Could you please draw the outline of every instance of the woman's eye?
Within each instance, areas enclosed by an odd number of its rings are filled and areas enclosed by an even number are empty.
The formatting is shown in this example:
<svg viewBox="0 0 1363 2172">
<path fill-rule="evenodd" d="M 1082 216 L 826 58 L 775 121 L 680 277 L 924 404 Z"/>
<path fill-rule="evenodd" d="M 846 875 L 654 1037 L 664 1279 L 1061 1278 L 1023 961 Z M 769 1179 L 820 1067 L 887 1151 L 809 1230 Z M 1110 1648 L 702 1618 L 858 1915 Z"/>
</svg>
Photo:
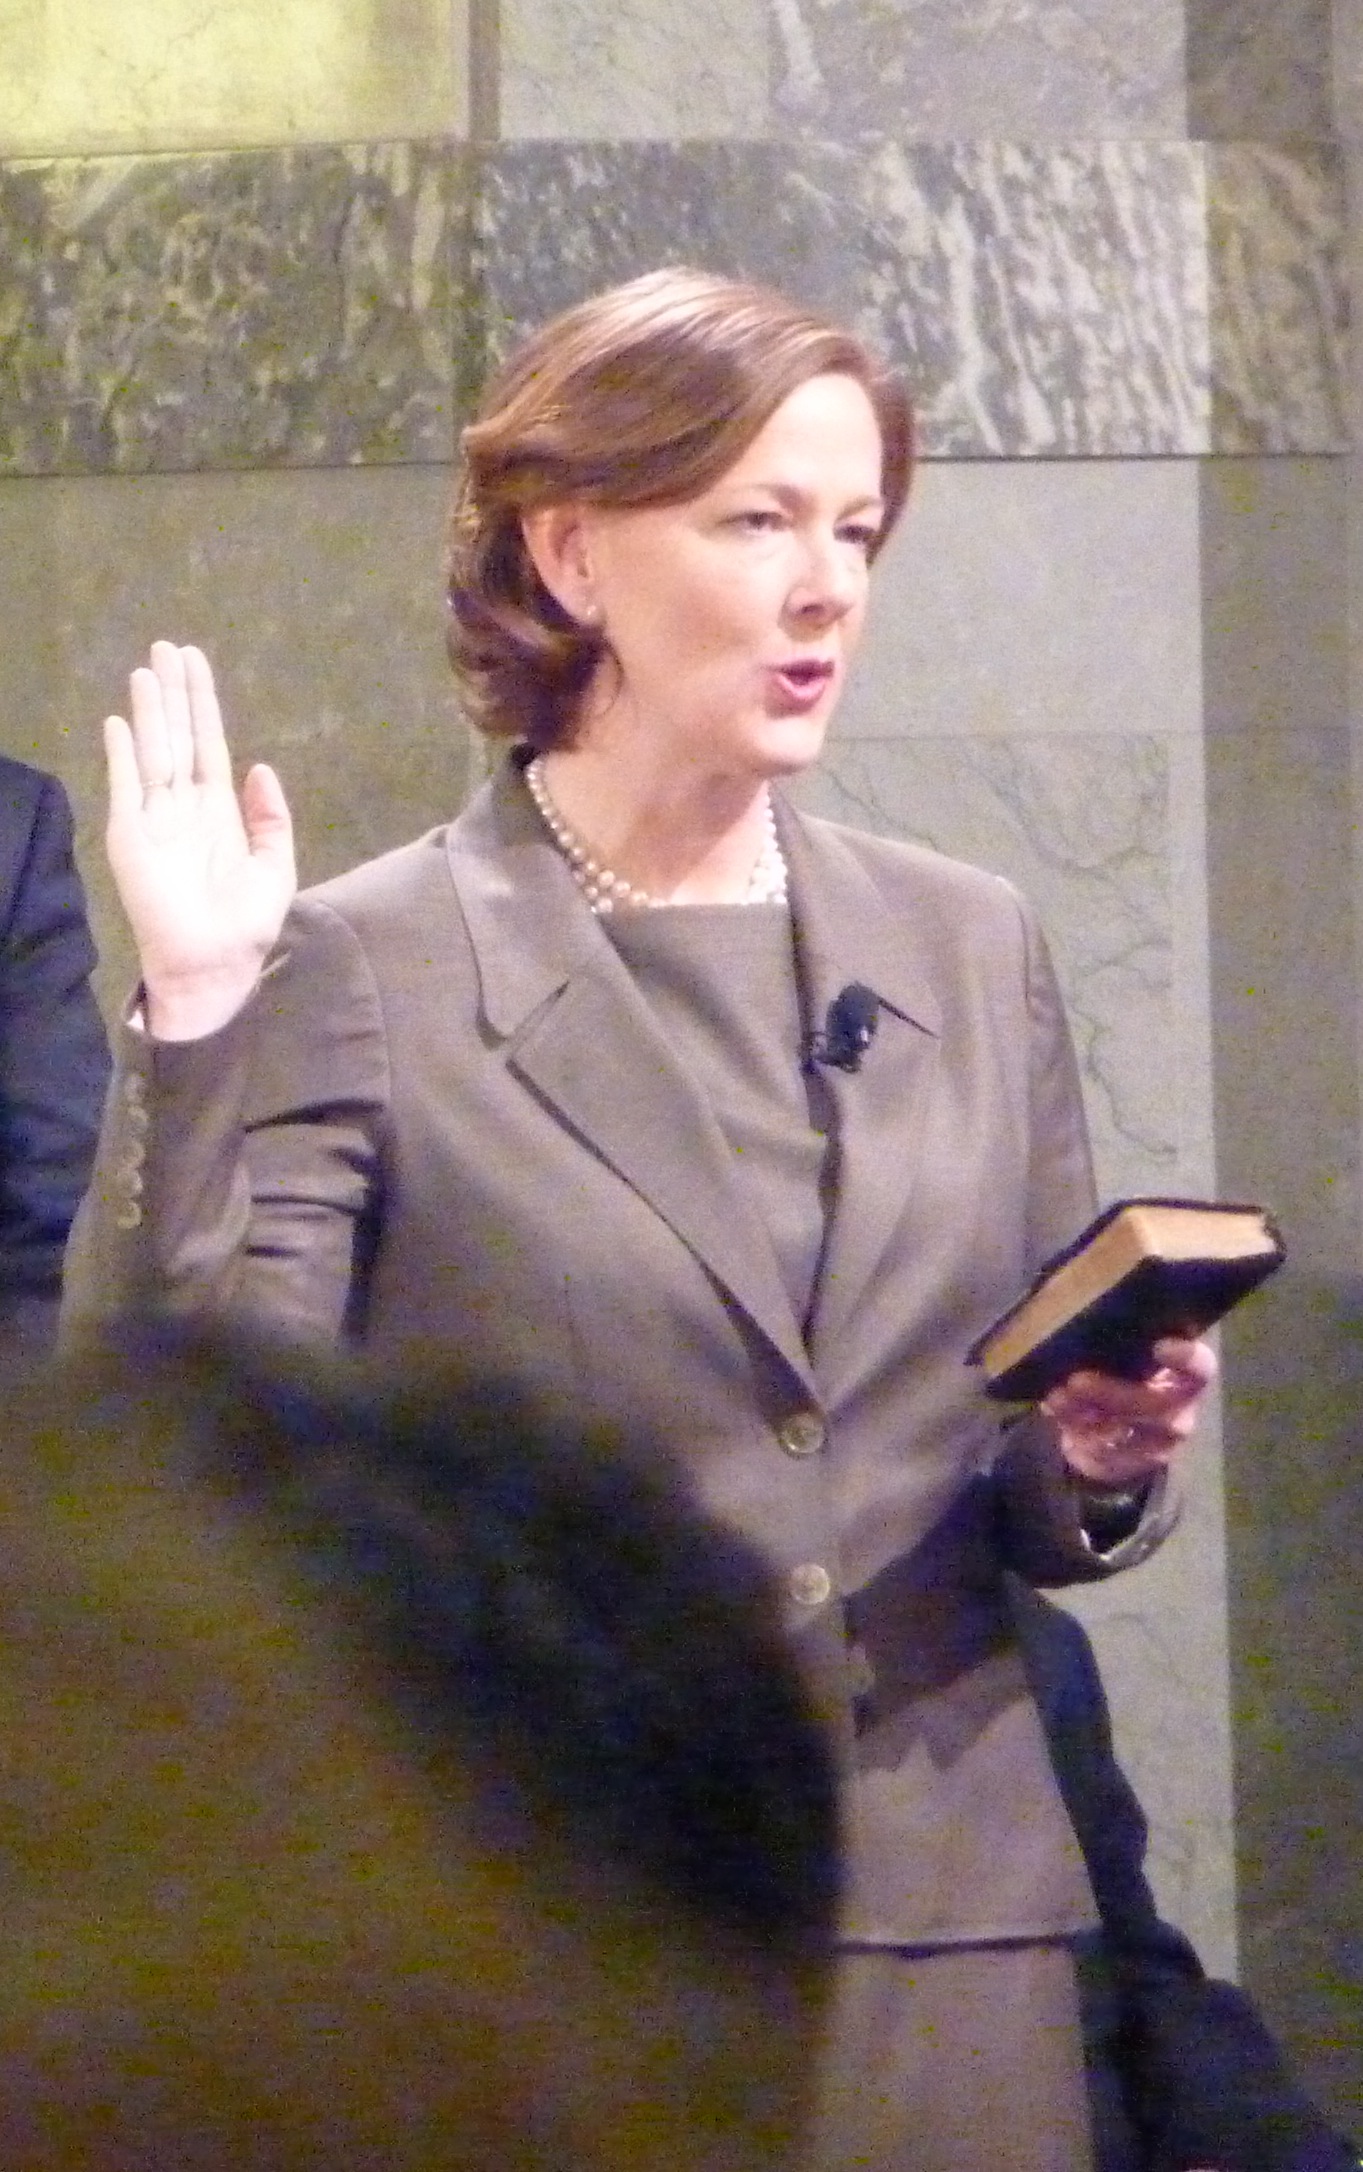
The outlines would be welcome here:
<svg viewBox="0 0 1363 2172">
<path fill-rule="evenodd" d="M 773 508 L 753 508 L 743 510 L 733 516 L 732 523 L 735 527 L 751 532 L 769 532 L 780 528 L 783 524 L 784 516 Z"/>
<path fill-rule="evenodd" d="M 879 538 L 879 529 L 875 524 L 865 523 L 847 523 L 839 531 L 843 540 L 869 555 L 874 548 Z"/>
</svg>

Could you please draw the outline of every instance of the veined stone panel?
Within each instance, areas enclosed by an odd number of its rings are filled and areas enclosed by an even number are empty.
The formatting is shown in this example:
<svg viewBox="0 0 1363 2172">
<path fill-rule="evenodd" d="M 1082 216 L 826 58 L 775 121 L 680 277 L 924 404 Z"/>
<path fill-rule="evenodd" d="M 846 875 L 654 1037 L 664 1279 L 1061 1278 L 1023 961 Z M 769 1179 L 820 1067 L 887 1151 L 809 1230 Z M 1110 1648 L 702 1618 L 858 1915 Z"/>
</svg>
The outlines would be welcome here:
<svg viewBox="0 0 1363 2172">
<path fill-rule="evenodd" d="M 582 0 L 500 0 L 500 133 L 505 139 L 582 138 L 759 138 L 766 132 L 768 112 L 768 21 L 764 0 Z"/>
<path fill-rule="evenodd" d="M 1212 448 L 1225 454 L 1347 450 L 1346 391 L 1347 278 L 1342 260 L 1345 206 L 1343 162 L 1336 146 L 1245 144 L 1206 145 L 1213 393 Z"/>
<path fill-rule="evenodd" d="M 154 0 L 0 0 L 0 158 L 462 134 L 466 126 L 465 0 L 244 0 Z"/>
<path fill-rule="evenodd" d="M 665 261 L 691 261 L 761 276 L 854 323 L 905 365 L 920 394 L 923 450 L 930 456 L 1170 452 L 1206 449 L 1209 393 L 1201 173 L 1196 153 L 1183 146 L 1110 146 L 1058 151 L 1006 145 L 907 145 L 886 140 L 874 145 L 514 145 L 491 157 L 480 224 L 489 293 L 508 335 L 593 289 Z"/>
<path fill-rule="evenodd" d="M 1186 131 L 1182 0 L 1150 0 L 1137 10 L 1122 0 L 857 0 L 770 0 L 773 116 L 777 129 L 837 138 L 886 133 L 914 137 L 1039 140 L 1182 136 Z"/>
<path fill-rule="evenodd" d="M 1171 454 L 1206 442 L 1208 366 L 1202 184 L 1198 155 L 1177 144 L 1046 146 L 1007 144 L 905 145 L 886 141 L 861 153 L 825 154 L 826 187 L 838 179 L 855 193 L 858 322 L 905 362 L 925 389 L 924 448 L 947 456 Z"/>
<path fill-rule="evenodd" d="M 497 345 L 600 287 L 665 262 L 688 261 L 765 278 L 859 327 L 905 367 L 920 397 L 923 453 L 930 458 L 1193 456 L 1240 448 L 1249 430 L 1277 451 L 1339 448 L 1342 296 L 1334 167 L 1311 145 L 1265 152 L 1173 143 L 1048 145 L 907 143 L 885 138 L 859 144 L 527 142 L 488 154 L 478 215 L 479 275 Z M 1219 188 L 1216 240 L 1208 259 L 1207 161 Z"/>
<path fill-rule="evenodd" d="M 1329 156 L 1309 146 L 906 144 L 516 142 L 483 154 L 423 142 L 0 165 L 0 331 L 9 365 L 0 388 L 0 472 L 35 473 L 360 463 L 449 457 L 458 413 L 485 354 L 564 304 L 647 267 L 684 260 L 765 277 L 865 331 L 906 368 L 920 399 L 924 454 L 952 458 L 1192 455 L 1228 450 L 1333 451 L 1342 443 L 1338 174 Z M 1209 160 L 1217 194 L 1209 257 L 1205 185 Z"/>
<path fill-rule="evenodd" d="M 0 336 L 8 363 L 0 387 L 0 472 L 33 474 L 418 460 L 449 457 L 453 446 L 453 356 L 459 295 L 462 158 L 449 148 L 410 143 L 0 166 Z"/>
<path fill-rule="evenodd" d="M 876 833 L 914 838 L 1012 879 L 1035 903 L 1055 951 L 1077 1049 L 1104 1194 L 1178 1191 L 1184 1161 L 1165 1060 L 1175 1032 L 1169 857 L 1169 767 L 1164 741 L 1130 735 L 1123 738 L 1007 739 L 860 739 L 831 746 L 820 771 L 801 788 L 801 804 Z"/>
</svg>

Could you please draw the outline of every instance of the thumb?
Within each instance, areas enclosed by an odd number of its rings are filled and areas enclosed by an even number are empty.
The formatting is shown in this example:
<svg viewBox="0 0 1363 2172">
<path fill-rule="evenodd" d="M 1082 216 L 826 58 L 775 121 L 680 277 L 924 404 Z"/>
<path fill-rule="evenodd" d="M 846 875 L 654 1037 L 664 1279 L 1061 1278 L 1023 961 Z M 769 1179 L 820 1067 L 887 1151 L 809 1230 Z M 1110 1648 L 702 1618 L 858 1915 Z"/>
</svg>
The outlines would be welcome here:
<svg viewBox="0 0 1363 2172">
<path fill-rule="evenodd" d="M 253 857 L 270 861 L 292 881 L 294 872 L 293 831 L 291 816 L 281 783 L 273 767 L 259 762 L 248 771 L 242 787 L 242 809 L 249 847 Z"/>
</svg>

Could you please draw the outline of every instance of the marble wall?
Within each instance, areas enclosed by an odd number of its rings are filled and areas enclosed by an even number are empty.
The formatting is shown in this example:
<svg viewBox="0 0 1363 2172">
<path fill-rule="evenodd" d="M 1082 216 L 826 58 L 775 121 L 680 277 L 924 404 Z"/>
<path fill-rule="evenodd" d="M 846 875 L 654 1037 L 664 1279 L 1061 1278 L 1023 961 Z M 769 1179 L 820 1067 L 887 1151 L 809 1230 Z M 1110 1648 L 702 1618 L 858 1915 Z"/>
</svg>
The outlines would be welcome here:
<svg viewBox="0 0 1363 2172">
<path fill-rule="evenodd" d="M 1348 376 L 1346 187 L 1363 71 L 1362 1 L 1213 0 L 691 0 L 309 0 L 282 13 L 249 0 L 118 14 L 84 0 L 0 0 L 0 669 L 8 749 L 59 767 L 75 790 L 112 998 L 129 962 L 94 850 L 100 799 L 93 725 L 152 633 L 203 640 L 219 661 L 244 752 L 275 750 L 300 809 L 308 873 L 323 873 L 433 820 L 462 797 L 470 763 L 439 658 L 438 542 L 449 453 L 486 358 L 559 303 L 664 259 L 765 275 L 857 323 L 912 373 L 927 457 L 912 514 L 879 571 L 880 611 L 813 803 L 999 867 L 1034 893 L 1049 924 L 1075 1021 L 1105 1189 L 1228 1189 L 1271 1198 L 1289 1224 L 1298 1278 L 1227 1344 L 1226 1466 L 1208 1442 L 1183 1530 L 1158 1561 L 1085 1602 L 1115 1695 L 1121 1739 L 1152 1814 L 1160 1890 L 1218 1967 L 1234 1965 L 1238 1912 L 1248 1976 L 1341 2107 L 1363 2064 L 1343 2016 L 1363 1918 L 1342 1849 L 1312 1847 L 1291 1812 L 1303 1776 L 1329 1830 L 1358 1807 L 1338 1758 L 1348 1552 L 1339 1520 L 1346 1421 L 1310 1401 L 1319 1370 L 1340 1367 L 1360 1234 L 1349 641 Z"/>
</svg>

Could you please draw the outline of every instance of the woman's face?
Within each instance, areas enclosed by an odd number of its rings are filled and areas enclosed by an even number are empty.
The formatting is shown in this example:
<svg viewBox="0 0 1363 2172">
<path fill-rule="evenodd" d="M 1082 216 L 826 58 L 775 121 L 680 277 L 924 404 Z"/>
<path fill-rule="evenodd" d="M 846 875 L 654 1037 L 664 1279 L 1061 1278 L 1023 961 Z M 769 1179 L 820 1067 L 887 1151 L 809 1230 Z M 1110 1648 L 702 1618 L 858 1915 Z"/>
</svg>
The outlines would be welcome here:
<svg viewBox="0 0 1363 2172">
<path fill-rule="evenodd" d="M 776 409 L 752 444 L 717 482 L 689 502 L 641 509 L 580 508 L 573 542 L 584 587 L 579 602 L 601 625 L 615 668 L 605 665 L 583 736 L 624 731 L 667 763 L 688 763 L 711 775 L 765 777 L 798 771 L 816 759 L 863 626 L 870 556 L 881 522 L 882 441 L 867 391 L 851 376 L 829 373 L 807 380 Z"/>
</svg>

